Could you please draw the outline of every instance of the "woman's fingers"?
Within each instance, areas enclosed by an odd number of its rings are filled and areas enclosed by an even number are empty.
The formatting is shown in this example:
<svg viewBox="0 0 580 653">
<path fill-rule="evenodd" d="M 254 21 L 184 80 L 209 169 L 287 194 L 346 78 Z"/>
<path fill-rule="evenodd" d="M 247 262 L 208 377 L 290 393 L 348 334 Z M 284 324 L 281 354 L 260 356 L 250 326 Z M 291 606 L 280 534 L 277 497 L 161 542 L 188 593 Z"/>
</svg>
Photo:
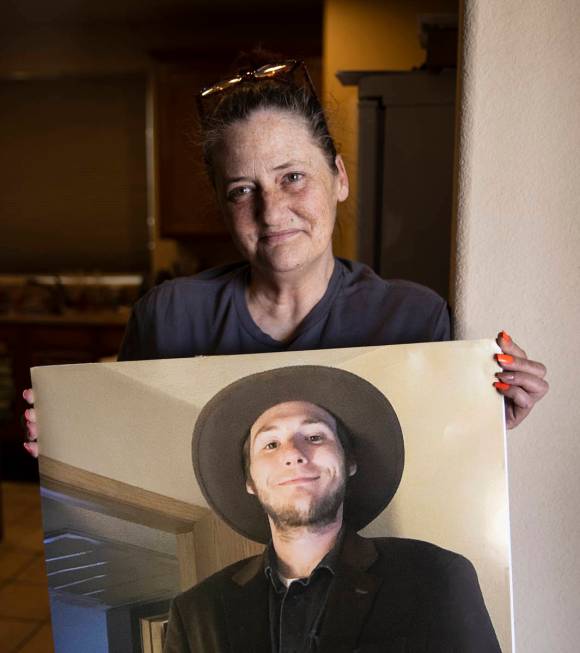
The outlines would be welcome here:
<svg viewBox="0 0 580 653">
<path fill-rule="evenodd" d="M 31 440 L 36 440 L 38 435 L 37 426 L 36 422 L 31 422 L 27 421 L 26 425 L 28 433 L 28 439 Z"/>
<path fill-rule="evenodd" d="M 506 400 L 506 425 L 509 430 L 520 424 L 523 420 L 531 411 L 537 400 L 535 398 L 520 387 L 515 385 L 508 385 L 507 388 L 498 387 L 498 391 L 503 395 Z"/>
<path fill-rule="evenodd" d="M 549 388 L 549 385 L 545 379 L 533 374 L 523 372 L 507 371 L 496 373 L 496 376 L 500 382 L 513 386 L 519 387 L 531 395 L 537 396 L 537 400 L 544 396 L 547 392 Z"/>
<path fill-rule="evenodd" d="M 504 330 L 498 334 L 497 342 L 503 352 L 495 356 L 497 362 L 502 367 L 502 371 L 496 374 L 498 381 L 493 384 L 506 400 L 506 423 L 508 429 L 514 428 L 527 416 L 534 406 L 549 390 L 549 385 L 545 380 L 546 368 L 542 363 L 528 359 L 525 351 L 518 346 Z"/>
<path fill-rule="evenodd" d="M 38 458 L 39 453 L 38 449 L 38 445 L 37 443 L 25 442 L 23 445 L 27 452 L 35 458 Z"/>
<path fill-rule="evenodd" d="M 39 454 L 37 441 L 38 433 L 38 429 L 36 421 L 36 413 L 34 408 L 29 408 L 24 411 L 24 417 L 26 432 L 26 440 L 23 445 L 27 452 L 35 458 L 37 458 Z M 23 391 L 22 395 L 25 401 L 31 405 L 34 403 L 34 394 L 32 389 L 28 388 Z"/>
<path fill-rule="evenodd" d="M 524 358 L 517 357 L 504 353 L 495 355 L 496 360 L 502 368 L 504 374 L 505 373 L 522 374 L 528 377 L 532 376 L 540 380 L 543 380 L 546 374 L 546 368 L 542 363 Z"/>
</svg>

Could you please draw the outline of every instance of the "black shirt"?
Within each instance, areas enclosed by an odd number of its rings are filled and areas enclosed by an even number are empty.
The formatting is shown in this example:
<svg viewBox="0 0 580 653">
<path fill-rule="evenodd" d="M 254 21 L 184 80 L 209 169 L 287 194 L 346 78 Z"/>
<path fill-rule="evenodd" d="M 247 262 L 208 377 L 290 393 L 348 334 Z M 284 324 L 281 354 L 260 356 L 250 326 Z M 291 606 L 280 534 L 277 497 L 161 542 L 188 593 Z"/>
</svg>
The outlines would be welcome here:
<svg viewBox="0 0 580 653">
<path fill-rule="evenodd" d="M 276 554 L 271 542 L 268 548 L 264 572 L 269 580 L 269 613 L 271 644 L 272 653 L 316 653 L 318 649 L 319 634 L 328 596 L 335 573 L 344 535 L 342 530 L 334 546 L 318 564 L 308 578 L 295 579 L 287 588 L 279 577 Z"/>
</svg>

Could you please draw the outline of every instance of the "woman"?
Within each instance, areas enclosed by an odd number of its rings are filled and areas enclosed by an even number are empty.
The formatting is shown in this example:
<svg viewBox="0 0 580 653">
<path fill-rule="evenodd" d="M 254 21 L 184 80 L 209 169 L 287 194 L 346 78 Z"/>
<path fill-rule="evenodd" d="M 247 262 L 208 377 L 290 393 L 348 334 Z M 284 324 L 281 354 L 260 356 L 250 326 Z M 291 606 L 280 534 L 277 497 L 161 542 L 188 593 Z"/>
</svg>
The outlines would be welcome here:
<svg viewBox="0 0 580 653">
<path fill-rule="evenodd" d="M 209 354 L 231 354 L 436 341 L 451 338 L 446 303 L 432 291 L 413 283 L 384 281 L 365 265 L 335 258 L 331 249 L 337 204 L 347 198 L 349 190 L 347 173 L 329 132 L 324 114 L 303 63 L 291 61 L 257 66 L 202 91 L 199 100 L 205 162 L 225 221 L 245 263 L 214 269 L 191 278 L 177 279 L 155 288 L 135 305 L 118 360 L 182 357 Z M 506 399 L 508 429 L 516 426 L 547 391 L 544 365 L 531 361 L 504 331 L 497 338 L 503 353 L 496 358 L 503 369 L 493 384 Z M 34 409 L 26 411 L 30 441 L 24 445 L 31 454 L 38 455 Z M 32 403 L 32 391 L 26 390 L 25 398 Z"/>
</svg>

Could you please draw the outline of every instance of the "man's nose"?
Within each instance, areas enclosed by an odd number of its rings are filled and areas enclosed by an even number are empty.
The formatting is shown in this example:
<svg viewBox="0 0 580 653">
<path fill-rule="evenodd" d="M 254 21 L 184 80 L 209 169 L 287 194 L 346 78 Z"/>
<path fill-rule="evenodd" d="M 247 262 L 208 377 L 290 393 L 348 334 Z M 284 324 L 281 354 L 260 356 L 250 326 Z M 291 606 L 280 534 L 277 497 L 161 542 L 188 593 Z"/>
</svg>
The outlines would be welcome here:
<svg viewBox="0 0 580 653">
<path fill-rule="evenodd" d="M 296 443 L 292 442 L 287 444 L 285 448 L 284 455 L 284 462 L 286 466 L 298 465 L 307 463 L 308 461 L 307 455 L 305 450 Z"/>
</svg>

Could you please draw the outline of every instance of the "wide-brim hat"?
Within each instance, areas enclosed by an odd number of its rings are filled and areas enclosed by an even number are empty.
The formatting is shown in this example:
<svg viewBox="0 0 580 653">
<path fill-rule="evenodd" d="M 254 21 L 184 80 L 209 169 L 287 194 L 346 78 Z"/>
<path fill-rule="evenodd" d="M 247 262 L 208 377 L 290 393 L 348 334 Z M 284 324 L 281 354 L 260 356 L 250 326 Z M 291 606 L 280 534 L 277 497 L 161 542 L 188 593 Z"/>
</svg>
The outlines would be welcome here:
<svg viewBox="0 0 580 653">
<path fill-rule="evenodd" d="M 243 445 L 252 425 L 261 414 L 274 405 L 290 401 L 307 401 L 322 407 L 339 419 L 350 433 L 357 472 L 348 481 L 344 507 L 344 521 L 351 529 L 358 531 L 369 523 L 388 505 L 399 485 L 404 465 L 404 446 L 402 430 L 394 410 L 387 398 L 371 383 L 353 373 L 332 367 L 303 365 L 279 368 L 246 376 L 223 388 L 202 408 L 194 428 L 192 447 L 194 470 L 202 492 L 208 503 L 227 524 L 247 538 L 264 543 L 271 539 L 268 520 L 255 495 L 247 493 L 242 454 Z"/>
</svg>

